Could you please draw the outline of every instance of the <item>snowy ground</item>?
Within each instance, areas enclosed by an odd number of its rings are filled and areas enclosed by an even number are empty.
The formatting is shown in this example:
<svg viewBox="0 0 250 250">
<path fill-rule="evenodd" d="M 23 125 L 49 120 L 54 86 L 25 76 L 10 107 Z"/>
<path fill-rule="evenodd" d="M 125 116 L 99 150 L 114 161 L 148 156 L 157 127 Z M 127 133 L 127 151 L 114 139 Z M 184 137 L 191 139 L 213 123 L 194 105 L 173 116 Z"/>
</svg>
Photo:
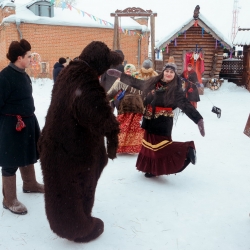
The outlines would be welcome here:
<svg viewBox="0 0 250 250">
<path fill-rule="evenodd" d="M 17 193 L 19 200 L 25 204 L 30 212 L 24 216 L 15 215 L 4 209 L 0 210 L 0 249 L 17 250 L 43 249 L 50 250 L 54 249 L 123 250 L 245 250 L 250 249 L 250 150 L 250 139 L 243 132 L 250 110 L 250 93 L 246 90 L 237 86 L 232 83 L 224 82 L 221 88 L 214 92 L 209 89 L 205 89 L 205 94 L 201 96 L 201 101 L 198 105 L 198 109 L 204 118 L 206 134 L 204 139 L 200 134 L 196 125 L 184 115 L 180 115 L 173 131 L 173 140 L 178 141 L 194 140 L 197 148 L 198 160 L 197 165 L 189 165 L 187 169 L 176 175 L 165 176 L 149 179 L 135 169 L 136 155 L 120 155 L 106 167 L 99 181 L 97 189 L 93 215 L 102 219 L 105 224 L 105 231 L 98 239 L 87 244 L 79 244 L 60 238 L 51 231 L 45 214 L 43 194 L 23 194 L 20 173 L 17 173 Z M 33 83 L 36 112 L 41 128 L 44 124 L 44 119 L 50 100 L 52 80 L 38 80 Z M 211 111 L 213 105 L 222 109 L 222 115 L 220 119 Z M 42 177 L 39 162 L 36 166 L 37 179 L 42 182 Z"/>
</svg>

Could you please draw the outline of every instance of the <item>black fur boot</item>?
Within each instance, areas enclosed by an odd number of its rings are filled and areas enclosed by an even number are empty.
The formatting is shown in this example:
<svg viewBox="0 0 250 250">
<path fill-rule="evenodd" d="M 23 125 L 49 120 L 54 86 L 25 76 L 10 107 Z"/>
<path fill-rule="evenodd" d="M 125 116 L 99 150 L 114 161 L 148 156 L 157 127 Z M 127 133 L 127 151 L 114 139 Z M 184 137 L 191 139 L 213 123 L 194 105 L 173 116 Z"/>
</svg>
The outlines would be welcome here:
<svg viewBox="0 0 250 250">
<path fill-rule="evenodd" d="M 193 165 L 197 164 L 196 163 L 196 150 L 194 148 L 190 147 L 189 148 L 187 155 L 187 156 L 190 160 Z"/>
<path fill-rule="evenodd" d="M 145 173 L 145 177 L 149 178 L 154 177 L 156 176 L 150 173 Z"/>
</svg>

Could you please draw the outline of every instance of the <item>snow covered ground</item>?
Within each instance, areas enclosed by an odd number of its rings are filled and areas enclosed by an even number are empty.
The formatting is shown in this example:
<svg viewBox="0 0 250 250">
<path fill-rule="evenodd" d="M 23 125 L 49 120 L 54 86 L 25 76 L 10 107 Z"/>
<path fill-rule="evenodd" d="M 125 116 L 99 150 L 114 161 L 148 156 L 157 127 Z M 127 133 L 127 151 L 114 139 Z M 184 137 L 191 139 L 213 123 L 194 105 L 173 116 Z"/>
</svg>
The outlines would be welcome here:
<svg viewBox="0 0 250 250">
<path fill-rule="evenodd" d="M 0 250 L 22 250 L 83 249 L 94 250 L 227 250 L 250 250 L 250 138 L 242 134 L 250 111 L 250 92 L 231 83 L 224 82 L 221 88 L 214 92 L 209 89 L 205 89 L 205 94 L 201 96 L 201 101 L 198 105 L 198 109 L 204 118 L 206 136 L 202 138 L 196 125 L 184 115 L 180 114 L 173 130 L 173 140 L 178 141 L 194 140 L 197 150 L 198 161 L 196 165 L 189 165 L 186 170 L 176 175 L 162 176 L 156 178 L 148 179 L 135 169 L 136 155 L 118 155 L 117 159 L 108 163 L 99 181 L 97 189 L 93 215 L 102 219 L 105 224 L 104 233 L 96 240 L 86 244 L 76 243 L 60 238 L 51 231 L 45 214 L 43 194 L 22 194 L 22 182 L 18 171 L 17 176 L 17 191 L 18 199 L 26 205 L 29 212 L 24 216 L 15 215 L 0 207 Z M 50 101 L 52 81 L 38 79 L 33 83 L 36 112 L 41 128 L 44 124 L 44 120 Z M 211 110 L 213 105 L 222 109 L 222 115 L 220 120 Z M 36 167 L 37 179 L 42 182 L 41 166 L 37 162 Z"/>
</svg>

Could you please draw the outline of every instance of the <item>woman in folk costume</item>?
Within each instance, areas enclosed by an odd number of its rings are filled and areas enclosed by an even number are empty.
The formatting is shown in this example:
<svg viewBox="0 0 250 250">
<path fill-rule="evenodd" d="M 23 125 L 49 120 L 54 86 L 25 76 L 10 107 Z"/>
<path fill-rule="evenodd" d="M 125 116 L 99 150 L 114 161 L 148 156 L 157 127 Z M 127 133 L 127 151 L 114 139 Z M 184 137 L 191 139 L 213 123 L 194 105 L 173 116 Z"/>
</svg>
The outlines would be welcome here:
<svg viewBox="0 0 250 250">
<path fill-rule="evenodd" d="M 190 62 L 187 66 L 187 70 L 184 71 L 181 75 L 182 78 L 183 76 L 185 83 L 185 94 L 187 98 L 193 106 L 197 109 L 197 102 L 199 102 L 200 101 L 198 89 L 196 85 L 197 82 L 199 84 L 196 72 L 193 69 L 193 67 L 191 63 Z"/>
<path fill-rule="evenodd" d="M 118 153 L 137 153 L 140 151 L 144 130 L 140 126 L 140 122 L 142 117 L 143 111 L 143 104 L 141 94 L 143 93 L 139 90 L 125 84 L 118 79 L 112 86 L 110 90 L 108 91 L 107 95 L 110 100 L 117 99 L 119 93 L 121 98 L 121 92 L 124 97 L 120 101 L 118 107 L 118 114 L 117 119 L 120 124 L 119 142 L 119 146 L 117 152 Z M 134 74 L 136 70 L 135 66 L 131 64 L 127 64 L 124 68 L 124 73 L 130 76 Z"/>
<path fill-rule="evenodd" d="M 157 76 L 158 74 L 153 68 L 153 64 L 151 60 L 147 59 L 143 61 L 142 68 L 137 72 L 135 77 L 143 80 L 146 80 L 154 76 Z"/>
<path fill-rule="evenodd" d="M 178 173 L 185 169 L 189 163 L 195 164 L 196 160 L 196 153 L 195 146 L 193 141 L 181 142 L 176 142 L 172 140 L 173 115 L 173 110 L 178 107 L 192 120 L 197 124 L 202 136 L 205 136 L 203 119 L 199 112 L 194 108 L 183 94 L 181 86 L 181 82 L 176 72 L 177 67 L 175 63 L 167 63 L 164 68 L 161 74 L 146 81 L 144 81 L 131 77 L 116 70 L 108 70 L 108 73 L 117 77 L 120 77 L 121 81 L 143 91 L 143 97 L 145 109 L 143 116 L 142 126 L 145 130 L 142 147 L 138 156 L 136 166 L 139 171 L 145 172 L 145 177 L 152 177 L 162 175 Z"/>
</svg>

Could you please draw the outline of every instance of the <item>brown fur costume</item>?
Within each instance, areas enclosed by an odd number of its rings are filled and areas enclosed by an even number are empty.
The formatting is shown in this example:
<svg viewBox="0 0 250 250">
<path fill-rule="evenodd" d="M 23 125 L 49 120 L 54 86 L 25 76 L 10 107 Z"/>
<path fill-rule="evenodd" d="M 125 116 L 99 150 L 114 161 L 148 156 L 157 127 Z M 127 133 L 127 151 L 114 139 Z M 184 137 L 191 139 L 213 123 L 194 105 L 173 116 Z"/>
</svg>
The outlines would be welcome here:
<svg viewBox="0 0 250 250">
<path fill-rule="evenodd" d="M 94 202 L 95 193 L 97 182 L 109 158 L 114 160 L 118 144 L 119 125 L 112 112 L 103 87 L 100 86 L 98 77 L 106 71 L 111 65 L 115 65 L 121 63 L 121 58 L 116 52 L 112 52 L 103 42 L 92 42 L 83 50 L 78 60 L 71 62 L 66 68 L 62 70 L 52 91 L 52 100 L 47 114 L 46 121 L 39 140 L 40 159 L 42 168 L 45 187 L 45 206 L 47 217 L 51 228 L 58 236 L 77 242 L 87 242 L 96 238 L 104 231 L 104 223 L 99 219 L 91 216 L 91 212 Z M 107 153 L 105 148 L 104 137 L 107 137 Z"/>
</svg>

